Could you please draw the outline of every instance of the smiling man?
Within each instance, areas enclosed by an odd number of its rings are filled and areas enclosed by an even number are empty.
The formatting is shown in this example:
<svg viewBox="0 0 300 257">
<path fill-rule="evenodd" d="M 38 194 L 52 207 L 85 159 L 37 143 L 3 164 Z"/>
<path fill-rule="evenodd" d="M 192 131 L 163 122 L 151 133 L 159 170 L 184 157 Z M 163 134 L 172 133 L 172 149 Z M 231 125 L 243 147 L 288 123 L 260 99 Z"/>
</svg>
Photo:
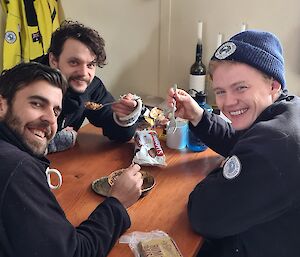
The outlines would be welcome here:
<svg viewBox="0 0 300 257">
<path fill-rule="evenodd" d="M 135 95 L 129 93 L 125 95 L 114 104 L 98 110 L 92 110 L 86 107 L 88 103 L 103 104 L 115 101 L 112 95 L 106 88 L 102 81 L 95 75 L 97 66 L 102 68 L 106 63 L 106 53 L 104 48 L 105 44 L 104 40 L 97 31 L 78 22 L 68 20 L 63 22 L 59 28 L 53 33 L 49 50 L 47 55 L 38 61 L 42 63 L 60 70 L 67 80 L 69 87 L 63 100 L 62 111 L 58 119 L 58 132 L 49 146 L 49 152 L 53 152 L 65 150 L 73 146 L 76 140 L 77 133 L 86 117 L 92 125 L 103 128 L 103 134 L 111 140 L 122 142 L 130 140 L 133 136 L 137 126 L 136 121 L 138 120 L 142 107 L 142 101 Z"/>
<path fill-rule="evenodd" d="M 6 99 L 2 96 L 0 96 L 2 109 L 1 111 L 6 111 L 2 121 L 10 127 L 10 128 L 23 142 L 33 153 L 39 156 L 43 156 L 50 141 L 53 137 L 57 129 L 56 119 L 60 112 L 61 108 L 62 91 L 58 88 L 56 88 L 42 81 L 34 81 L 30 86 L 16 92 L 15 97 L 17 100 L 14 105 L 5 105 Z M 45 109 L 44 119 L 40 117 L 40 111 Z M 56 100 L 51 103 L 50 99 Z"/>
<path fill-rule="evenodd" d="M 47 181 L 47 174 L 49 170 L 49 161 L 44 157 L 48 144 L 55 134 L 57 129 L 57 118 L 61 111 L 61 102 L 68 85 L 59 71 L 37 63 L 22 63 L 9 70 L 5 71 L 0 77 L 0 200 L 0 257 L 7 257 L 93 257 L 106 256 L 118 238 L 130 225 L 130 220 L 126 209 L 138 200 L 141 194 L 142 179 L 139 165 L 133 165 L 120 175 L 112 187 L 111 196 L 107 198 L 90 214 L 89 218 L 75 228 L 67 219 L 64 213 L 50 189 L 51 183 Z"/>
<path fill-rule="evenodd" d="M 281 44 L 276 36 L 268 32 L 249 30 L 237 34 L 221 45 L 212 56 L 209 66 L 209 72 L 218 107 L 233 123 L 228 123 L 216 115 L 200 108 L 196 102 L 183 90 L 169 90 L 168 101 L 171 106 L 176 101 L 177 115 L 190 121 L 190 127 L 201 139 L 208 146 L 226 158 L 220 167 L 213 171 L 195 187 L 189 198 L 188 213 L 191 224 L 194 230 L 205 238 L 204 244 L 199 252 L 198 257 L 216 257 L 239 256 L 247 257 L 270 256 L 298 256 L 300 240 L 299 234 L 300 226 L 300 158 L 300 102 L 297 96 L 288 95 L 286 87 L 284 72 L 284 62 Z"/>
</svg>

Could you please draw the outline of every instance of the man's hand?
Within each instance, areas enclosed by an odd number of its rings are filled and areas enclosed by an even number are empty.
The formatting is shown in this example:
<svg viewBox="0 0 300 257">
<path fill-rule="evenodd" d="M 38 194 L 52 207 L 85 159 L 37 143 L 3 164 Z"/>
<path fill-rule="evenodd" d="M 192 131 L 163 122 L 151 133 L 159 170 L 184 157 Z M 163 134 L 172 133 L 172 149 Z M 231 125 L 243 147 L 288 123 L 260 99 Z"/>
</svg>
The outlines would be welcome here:
<svg viewBox="0 0 300 257">
<path fill-rule="evenodd" d="M 77 136 L 77 132 L 71 127 L 67 127 L 62 130 L 57 132 L 54 137 L 49 143 L 47 152 L 50 153 L 62 151 L 69 149 L 75 145 Z"/>
<path fill-rule="evenodd" d="M 175 102 L 176 102 L 176 110 L 175 115 L 178 117 L 189 120 L 194 126 L 196 126 L 202 118 L 203 112 L 203 110 L 193 98 L 186 92 L 184 90 L 178 89 L 177 89 L 175 93 L 173 88 L 170 88 L 168 92 L 167 98 L 166 100 L 167 104 L 169 107 L 173 107 Z"/>
<path fill-rule="evenodd" d="M 128 93 L 115 103 L 112 106 L 113 113 L 114 111 L 118 117 L 124 117 L 128 115 L 134 111 L 137 105 L 136 99 L 135 101 L 134 99 L 134 95 L 133 95 L 130 93 Z"/>
<path fill-rule="evenodd" d="M 68 127 L 63 128 L 63 130 L 68 131 L 76 131 L 72 128 L 74 127 L 66 126 Z"/>
<path fill-rule="evenodd" d="M 137 201 L 141 195 L 141 188 L 143 183 L 142 174 L 138 171 L 140 170 L 140 166 L 136 164 L 135 164 L 133 165 L 132 165 L 126 169 L 124 171 L 121 175 L 117 177 L 111 189 L 111 196 L 116 198 L 123 204 L 125 208 L 129 207 Z"/>
</svg>

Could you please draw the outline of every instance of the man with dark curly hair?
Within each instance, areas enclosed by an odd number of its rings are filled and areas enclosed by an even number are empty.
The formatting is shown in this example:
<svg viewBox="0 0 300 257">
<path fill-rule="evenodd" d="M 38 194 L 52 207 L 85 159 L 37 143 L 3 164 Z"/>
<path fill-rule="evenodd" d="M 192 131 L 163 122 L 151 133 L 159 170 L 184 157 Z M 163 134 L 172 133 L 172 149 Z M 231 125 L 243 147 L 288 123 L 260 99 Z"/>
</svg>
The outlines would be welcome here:
<svg viewBox="0 0 300 257">
<path fill-rule="evenodd" d="M 72 147 L 75 143 L 77 132 L 81 126 L 86 117 L 92 125 L 103 128 L 103 134 L 112 140 L 123 142 L 130 140 L 132 138 L 136 128 L 136 122 L 139 116 L 142 106 L 142 102 L 135 95 L 127 94 L 114 104 L 97 110 L 87 108 L 87 103 L 91 103 L 100 106 L 105 103 L 116 101 L 113 97 L 107 90 L 102 82 L 95 74 L 96 70 L 96 66 L 103 67 L 106 63 L 105 42 L 98 32 L 78 22 L 70 21 L 65 21 L 61 25 L 52 35 L 50 47 L 47 54 L 40 62 L 60 70 L 67 80 L 69 85 L 68 90 L 63 100 L 63 105 L 62 112 L 58 119 L 58 132 L 48 147 L 49 152 L 61 151 Z"/>
</svg>

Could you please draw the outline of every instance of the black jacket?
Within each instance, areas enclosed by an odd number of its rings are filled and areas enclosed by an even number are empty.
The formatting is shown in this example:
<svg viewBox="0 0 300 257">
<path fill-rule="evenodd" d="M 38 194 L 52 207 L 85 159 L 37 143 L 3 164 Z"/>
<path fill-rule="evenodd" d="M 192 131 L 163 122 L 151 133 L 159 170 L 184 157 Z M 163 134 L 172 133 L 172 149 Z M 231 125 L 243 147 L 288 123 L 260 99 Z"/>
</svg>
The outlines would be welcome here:
<svg viewBox="0 0 300 257">
<path fill-rule="evenodd" d="M 201 249 L 198 256 L 223 257 L 236 256 L 267 257 L 272 256 L 281 257 L 300 256 L 300 167 L 300 101 L 298 97 L 282 95 L 280 99 L 263 111 L 251 127 L 245 131 L 236 132 L 225 122 L 215 115 L 206 112 L 198 125 L 194 129 L 205 143 L 217 152 L 226 157 L 236 156 L 240 163 L 239 173 L 232 180 L 225 177 L 226 170 L 224 166 L 215 170 L 199 183 L 189 197 L 188 213 L 193 229 L 207 239 L 202 250 Z M 227 171 L 235 167 L 227 165 Z"/>
<path fill-rule="evenodd" d="M 0 235 L 0 257 L 31 257 L 35 256 L 40 257 L 95 257 L 106 256 L 119 237 L 130 225 L 130 220 L 126 210 L 116 198 L 108 198 L 95 209 L 91 214 L 88 219 L 75 228 L 70 224 L 55 197 L 50 190 L 46 178 L 45 171 L 49 164 L 47 158 L 38 158 L 33 155 L 7 127 L 7 126 L 0 121 Z"/>
</svg>

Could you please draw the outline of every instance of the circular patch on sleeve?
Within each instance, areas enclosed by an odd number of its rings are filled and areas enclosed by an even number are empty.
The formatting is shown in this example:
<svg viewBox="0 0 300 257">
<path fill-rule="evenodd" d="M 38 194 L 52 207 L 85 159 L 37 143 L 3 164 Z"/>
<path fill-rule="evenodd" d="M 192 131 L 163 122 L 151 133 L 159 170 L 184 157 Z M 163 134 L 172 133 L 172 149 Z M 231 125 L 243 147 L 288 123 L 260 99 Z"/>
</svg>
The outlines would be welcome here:
<svg viewBox="0 0 300 257">
<path fill-rule="evenodd" d="M 236 177 L 240 174 L 241 170 L 241 163 L 238 157 L 234 155 L 228 159 L 224 165 L 223 170 L 223 176 L 227 179 L 232 179 Z"/>
<path fill-rule="evenodd" d="M 11 44 L 15 43 L 17 38 L 16 34 L 12 31 L 7 31 L 5 34 L 5 40 L 10 44 Z"/>
<path fill-rule="evenodd" d="M 225 59 L 229 56 L 234 53 L 236 49 L 236 45 L 232 42 L 227 42 L 225 43 L 219 47 L 220 48 L 216 51 L 215 56 L 217 59 L 221 60 Z"/>
</svg>

